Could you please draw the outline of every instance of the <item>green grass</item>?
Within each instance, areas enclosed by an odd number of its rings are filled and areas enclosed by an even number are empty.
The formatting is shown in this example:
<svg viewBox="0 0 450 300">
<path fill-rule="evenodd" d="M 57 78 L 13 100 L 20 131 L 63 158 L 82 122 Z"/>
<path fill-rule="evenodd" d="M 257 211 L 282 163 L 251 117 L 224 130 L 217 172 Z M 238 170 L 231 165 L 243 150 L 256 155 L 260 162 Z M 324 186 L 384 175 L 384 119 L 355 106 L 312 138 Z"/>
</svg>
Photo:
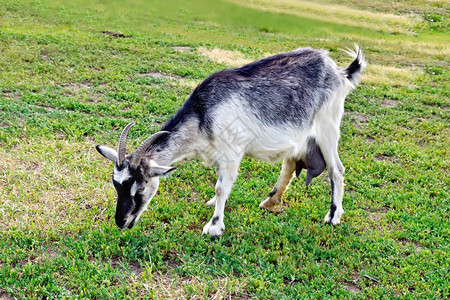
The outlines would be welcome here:
<svg viewBox="0 0 450 300">
<path fill-rule="evenodd" d="M 321 14 L 314 5 L 302 10 L 283 1 L 248 1 L 244 6 L 237 1 L 153 1 L 1 1 L 0 11 L 0 298 L 202 298 L 286 299 L 303 298 L 382 298 L 433 299 L 444 298 L 450 294 L 449 115 L 449 61 L 448 8 L 440 1 L 352 1 L 352 9 L 345 8 L 343 1 L 319 0 L 316 5 L 333 4 L 335 10 L 347 18 L 331 18 L 326 10 Z M 334 227 L 322 224 L 329 205 L 330 186 L 325 175 L 315 179 L 309 189 L 304 186 L 304 175 L 293 183 L 284 198 L 287 204 L 279 215 L 261 211 L 257 206 L 276 182 L 281 165 L 271 165 L 245 158 L 225 212 L 227 230 L 223 236 L 213 240 L 200 232 L 213 213 L 204 203 L 214 194 L 215 173 L 196 160 L 177 164 L 179 170 L 163 182 L 150 207 L 133 230 L 119 231 L 114 224 L 115 192 L 110 181 L 112 166 L 95 151 L 94 146 L 101 143 L 115 146 L 121 129 L 132 120 L 137 122 L 129 137 L 130 148 L 136 146 L 152 133 L 182 104 L 196 83 L 227 66 L 199 53 L 198 49 L 222 49 L 250 60 L 303 46 L 327 49 L 340 66 L 346 66 L 351 60 L 340 50 L 355 43 L 362 45 L 370 64 L 360 86 L 346 100 L 340 147 L 341 158 L 346 168 L 344 204 L 345 213 L 341 224 Z M 381 20 L 397 20 L 393 28 L 373 19 L 374 15 Z M 113 37 L 112 32 L 121 33 L 131 37 Z"/>
</svg>

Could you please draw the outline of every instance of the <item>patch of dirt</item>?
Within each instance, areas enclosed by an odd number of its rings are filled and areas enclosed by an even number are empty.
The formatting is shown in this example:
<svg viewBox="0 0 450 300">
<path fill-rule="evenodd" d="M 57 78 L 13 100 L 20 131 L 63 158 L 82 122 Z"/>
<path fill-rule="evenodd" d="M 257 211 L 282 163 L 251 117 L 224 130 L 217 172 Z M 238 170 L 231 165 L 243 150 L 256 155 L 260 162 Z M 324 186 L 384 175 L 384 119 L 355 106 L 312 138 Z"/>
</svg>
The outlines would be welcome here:
<svg viewBox="0 0 450 300">
<path fill-rule="evenodd" d="M 197 86 L 199 82 L 195 80 L 187 79 L 181 76 L 177 75 L 169 75 L 158 72 L 147 72 L 145 73 L 141 73 L 137 75 L 140 77 L 144 77 L 149 76 L 158 79 L 160 78 L 171 81 L 172 80 L 184 86 L 187 86 L 193 88 Z"/>
<path fill-rule="evenodd" d="M 205 47 L 201 47 L 197 50 L 200 55 L 205 56 L 214 61 L 218 63 L 224 64 L 228 66 L 235 67 L 241 66 L 252 62 L 252 60 L 245 58 L 243 54 L 237 51 L 233 51 L 217 48 L 209 49 Z"/>
<path fill-rule="evenodd" d="M 367 123 L 368 121 L 368 117 L 366 115 L 358 113 L 351 113 L 350 116 L 354 118 L 357 121 L 361 123 Z"/>
<path fill-rule="evenodd" d="M 18 94 L 13 93 L 15 92 L 9 91 L 3 91 L 0 96 L 3 98 L 11 99 L 9 98 L 19 99 L 21 96 Z"/>
<path fill-rule="evenodd" d="M 359 293 L 361 290 L 361 289 L 357 284 L 353 282 L 351 282 L 347 283 L 344 287 L 344 289 L 351 292 L 355 294 Z"/>
<path fill-rule="evenodd" d="M 113 257 L 111 260 L 111 267 L 115 269 L 118 268 L 123 268 L 127 269 L 129 268 L 136 276 L 140 276 L 143 272 L 143 270 L 140 265 L 137 261 L 130 262 L 126 262 L 122 261 L 119 257 Z"/>
<path fill-rule="evenodd" d="M 366 136 L 366 142 L 367 140 L 370 144 L 371 143 L 375 142 L 375 138 L 374 138 L 370 136 Z"/>
<path fill-rule="evenodd" d="M 390 99 L 386 99 L 382 101 L 381 105 L 386 108 L 392 108 L 397 106 L 398 105 L 398 101 Z"/>
<path fill-rule="evenodd" d="M 386 155 L 382 154 L 376 154 L 374 157 L 375 160 L 380 161 L 390 161 L 390 162 L 394 161 L 394 158 L 391 156 Z"/>
<path fill-rule="evenodd" d="M 58 253 L 54 248 L 53 246 L 49 246 L 47 250 L 47 255 L 50 259 L 54 259 L 58 257 Z"/>
<path fill-rule="evenodd" d="M 385 206 L 382 207 L 376 211 L 371 213 L 369 216 L 370 219 L 374 221 L 376 221 L 380 220 L 385 213 L 389 211 L 389 207 Z"/>
<path fill-rule="evenodd" d="M 157 79 L 159 78 L 170 79 L 174 77 L 172 77 L 159 72 L 149 72 L 147 73 L 141 73 L 137 76 L 143 77 L 148 76 L 150 76 Z"/>
<path fill-rule="evenodd" d="M 137 262 L 130 262 L 129 265 L 130 268 L 135 275 L 140 276 L 143 272 L 143 271 L 139 263 Z"/>
<path fill-rule="evenodd" d="M 130 38 L 133 36 L 131 35 L 127 35 L 122 33 L 109 31 L 101 31 L 102 34 L 106 36 L 109 36 L 117 38 Z"/>
<path fill-rule="evenodd" d="M 350 120 L 350 121 L 355 128 L 360 130 L 363 129 L 363 125 L 367 124 L 368 122 L 368 117 L 365 115 L 360 113 L 354 112 L 345 112 L 344 116 L 345 115 L 350 117 L 355 120 Z"/>
<path fill-rule="evenodd" d="M 346 282 L 343 288 L 346 290 L 351 292 L 355 294 L 359 293 L 361 291 L 361 287 L 356 283 L 360 280 L 360 276 L 356 270 L 354 270 L 351 276 L 351 278 L 347 279 L 346 278 Z"/>
<path fill-rule="evenodd" d="M 422 251 L 424 247 L 423 246 L 423 245 L 418 242 L 413 242 L 415 250 L 417 251 L 415 252 L 419 252 Z"/>
<path fill-rule="evenodd" d="M 5 291 L 6 290 L 1 289 L 0 292 L 0 300 L 7 300 L 14 299 L 10 294 Z"/>
<path fill-rule="evenodd" d="M 398 241 L 404 246 L 410 244 L 410 243 L 414 245 L 413 246 L 416 252 L 419 252 L 423 250 L 423 248 L 425 248 L 420 242 L 412 241 L 409 240 L 405 238 L 400 238 Z"/>
</svg>

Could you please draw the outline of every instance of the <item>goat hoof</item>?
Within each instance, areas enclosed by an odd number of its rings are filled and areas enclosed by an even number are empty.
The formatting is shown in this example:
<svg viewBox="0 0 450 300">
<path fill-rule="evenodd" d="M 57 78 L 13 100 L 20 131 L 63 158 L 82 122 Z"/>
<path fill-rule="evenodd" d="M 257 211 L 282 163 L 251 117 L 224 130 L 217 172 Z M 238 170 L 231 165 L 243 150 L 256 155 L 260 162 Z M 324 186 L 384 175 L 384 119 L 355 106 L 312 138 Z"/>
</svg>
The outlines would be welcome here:
<svg viewBox="0 0 450 300">
<path fill-rule="evenodd" d="M 206 204 L 206 205 L 211 207 L 214 206 L 215 206 L 216 202 L 215 196 L 209 200 Z"/>
<path fill-rule="evenodd" d="M 335 211 L 333 216 L 331 216 L 331 211 L 328 212 L 324 220 L 325 222 L 325 223 L 329 224 L 336 225 L 340 223 L 340 219 L 344 212 L 344 210 L 340 209 Z"/>
<path fill-rule="evenodd" d="M 214 217 L 204 226 L 203 230 L 203 234 L 208 234 L 213 237 L 222 235 L 225 229 L 225 226 L 223 220 L 217 219 L 215 219 L 219 217 Z M 213 224 L 214 222 L 214 226 Z"/>
<path fill-rule="evenodd" d="M 275 209 L 276 203 L 269 197 L 267 198 L 259 204 L 259 206 L 261 209 L 265 209 L 271 211 L 271 212 L 275 212 L 276 211 Z"/>
</svg>

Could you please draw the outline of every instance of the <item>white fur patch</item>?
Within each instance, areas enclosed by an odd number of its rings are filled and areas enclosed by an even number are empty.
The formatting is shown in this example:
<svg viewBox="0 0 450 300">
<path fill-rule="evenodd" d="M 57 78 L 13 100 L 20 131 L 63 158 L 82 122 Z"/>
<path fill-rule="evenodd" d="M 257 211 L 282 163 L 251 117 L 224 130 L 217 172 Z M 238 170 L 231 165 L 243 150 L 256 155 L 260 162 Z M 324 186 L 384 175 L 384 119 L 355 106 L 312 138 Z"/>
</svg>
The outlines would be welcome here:
<svg viewBox="0 0 450 300">
<path fill-rule="evenodd" d="M 134 197 L 135 196 L 138 189 L 138 186 L 136 182 L 134 182 L 130 190 L 130 195 Z"/>
<path fill-rule="evenodd" d="M 124 168 L 124 169 L 120 171 L 115 168 L 113 177 L 116 182 L 120 183 L 120 184 L 129 179 L 132 177 L 128 169 L 129 168 Z"/>
</svg>

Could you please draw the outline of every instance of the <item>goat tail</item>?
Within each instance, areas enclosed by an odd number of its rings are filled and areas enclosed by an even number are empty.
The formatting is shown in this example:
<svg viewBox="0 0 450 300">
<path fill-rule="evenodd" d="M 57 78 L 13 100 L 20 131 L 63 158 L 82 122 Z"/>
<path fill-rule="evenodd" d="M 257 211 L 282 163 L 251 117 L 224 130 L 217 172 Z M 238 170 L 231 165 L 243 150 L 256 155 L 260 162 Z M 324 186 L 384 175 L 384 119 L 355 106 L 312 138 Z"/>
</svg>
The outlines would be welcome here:
<svg viewBox="0 0 450 300">
<path fill-rule="evenodd" d="M 354 49 L 348 49 L 344 51 L 351 56 L 356 59 L 345 69 L 344 70 L 344 75 L 354 86 L 358 85 L 360 77 L 361 77 L 362 73 L 366 66 L 366 63 L 364 55 L 360 46 L 356 45 Z"/>
</svg>

